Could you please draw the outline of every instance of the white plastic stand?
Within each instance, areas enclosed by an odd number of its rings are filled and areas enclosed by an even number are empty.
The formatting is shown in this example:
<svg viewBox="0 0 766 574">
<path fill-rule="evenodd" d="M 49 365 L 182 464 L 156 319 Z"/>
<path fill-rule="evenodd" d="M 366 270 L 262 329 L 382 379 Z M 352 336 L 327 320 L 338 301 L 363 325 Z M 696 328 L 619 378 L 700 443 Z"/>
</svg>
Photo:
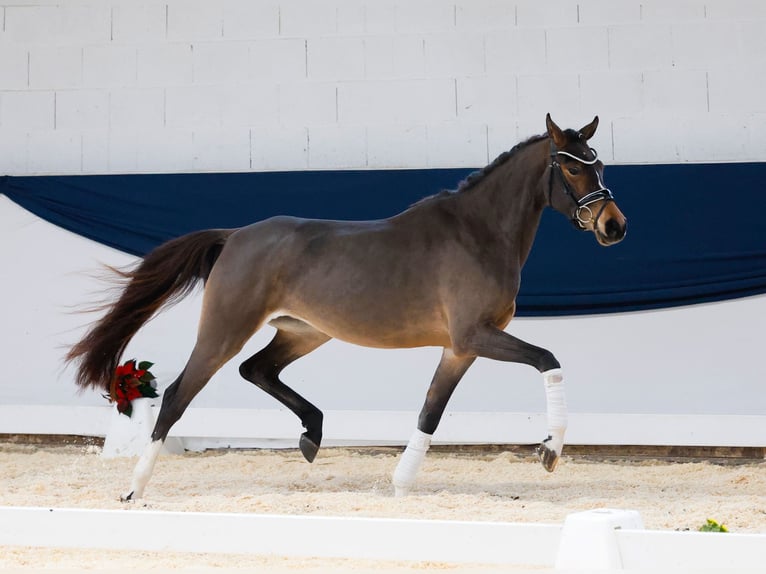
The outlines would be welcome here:
<svg viewBox="0 0 766 574">
<path fill-rule="evenodd" d="M 132 401 L 133 410 L 131 418 L 119 413 L 115 407 L 112 412 L 109 428 L 107 433 L 101 455 L 105 458 L 126 457 L 140 456 L 149 443 L 155 422 L 155 417 L 151 407 L 160 405 L 161 398 L 139 398 Z M 168 437 L 163 446 L 162 453 L 171 454 L 179 454 L 185 451 L 180 438 Z"/>
<path fill-rule="evenodd" d="M 641 530 L 644 528 L 639 512 L 631 510 L 596 509 L 567 515 L 562 532 L 555 568 L 559 570 L 604 570 L 623 569 L 623 564 L 615 531 L 621 529 Z"/>
</svg>

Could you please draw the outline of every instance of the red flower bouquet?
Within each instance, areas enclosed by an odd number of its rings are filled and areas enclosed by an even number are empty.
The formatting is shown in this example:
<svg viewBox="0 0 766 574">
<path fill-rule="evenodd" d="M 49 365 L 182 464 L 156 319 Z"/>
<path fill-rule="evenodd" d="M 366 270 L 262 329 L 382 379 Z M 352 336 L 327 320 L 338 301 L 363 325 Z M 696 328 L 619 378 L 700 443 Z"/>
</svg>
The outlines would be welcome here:
<svg viewBox="0 0 766 574">
<path fill-rule="evenodd" d="M 137 364 L 135 359 L 131 359 L 116 368 L 114 376 L 111 383 L 109 396 L 103 395 L 111 402 L 116 403 L 118 412 L 130 417 L 132 413 L 132 401 L 137 398 L 145 397 L 154 398 L 159 396 L 156 390 L 156 378 L 149 370 L 154 364 L 145 360 Z"/>
</svg>

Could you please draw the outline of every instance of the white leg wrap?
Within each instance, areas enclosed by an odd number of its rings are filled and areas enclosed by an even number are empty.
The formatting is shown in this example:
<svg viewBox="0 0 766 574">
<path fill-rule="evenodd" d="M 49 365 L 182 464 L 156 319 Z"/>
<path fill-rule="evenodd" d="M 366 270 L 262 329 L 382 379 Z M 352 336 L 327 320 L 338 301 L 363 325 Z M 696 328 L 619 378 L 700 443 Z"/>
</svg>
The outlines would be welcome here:
<svg viewBox="0 0 766 574">
<path fill-rule="evenodd" d="M 561 454 L 564 442 L 564 436 L 567 426 L 567 409 L 565 397 L 563 375 L 562 369 L 556 368 L 544 372 L 543 374 L 547 405 L 548 430 L 551 440 L 547 443 L 549 448 L 553 450 L 558 454 Z"/>
<path fill-rule="evenodd" d="M 431 444 L 432 435 L 426 434 L 421 431 L 416 429 L 411 437 L 405 450 L 402 454 L 399 462 L 393 475 L 393 482 L 395 489 L 395 496 L 399 497 L 407 495 L 414 482 L 419 469 Z"/>
<path fill-rule="evenodd" d="M 123 498 L 127 499 L 129 496 L 131 500 L 142 498 L 144 489 L 150 478 L 157 459 L 162 449 L 163 444 L 163 440 L 157 440 L 149 443 L 145 448 L 134 469 L 130 493 Z"/>
</svg>

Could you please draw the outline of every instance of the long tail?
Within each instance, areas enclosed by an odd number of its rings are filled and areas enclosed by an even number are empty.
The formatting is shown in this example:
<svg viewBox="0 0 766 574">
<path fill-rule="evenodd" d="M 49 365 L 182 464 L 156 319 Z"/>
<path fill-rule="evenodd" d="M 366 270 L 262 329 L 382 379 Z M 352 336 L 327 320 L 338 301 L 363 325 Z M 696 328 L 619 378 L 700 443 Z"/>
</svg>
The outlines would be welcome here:
<svg viewBox="0 0 766 574">
<path fill-rule="evenodd" d="M 106 312 L 103 317 L 92 325 L 82 339 L 71 347 L 65 357 L 66 363 L 77 362 L 76 383 L 83 388 L 92 387 L 108 391 L 113 375 L 126 346 L 139 329 L 161 308 L 173 304 L 192 292 L 198 281 L 207 279 L 226 241 L 234 230 L 215 230 L 197 231 L 164 243 L 149 253 L 136 268 L 126 271 L 114 269 L 121 276 L 125 286 L 116 301 L 103 307 Z"/>
</svg>

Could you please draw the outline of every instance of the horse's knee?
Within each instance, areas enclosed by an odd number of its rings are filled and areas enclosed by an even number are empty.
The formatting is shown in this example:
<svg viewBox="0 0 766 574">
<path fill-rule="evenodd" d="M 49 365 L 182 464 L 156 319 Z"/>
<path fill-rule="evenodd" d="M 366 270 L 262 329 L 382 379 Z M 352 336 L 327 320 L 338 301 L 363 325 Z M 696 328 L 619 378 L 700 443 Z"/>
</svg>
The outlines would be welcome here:
<svg viewBox="0 0 766 574">
<path fill-rule="evenodd" d="M 254 384 L 260 388 L 264 388 L 268 386 L 271 378 L 270 374 L 257 356 L 244 361 L 239 367 L 239 373 L 244 379 Z"/>
</svg>

